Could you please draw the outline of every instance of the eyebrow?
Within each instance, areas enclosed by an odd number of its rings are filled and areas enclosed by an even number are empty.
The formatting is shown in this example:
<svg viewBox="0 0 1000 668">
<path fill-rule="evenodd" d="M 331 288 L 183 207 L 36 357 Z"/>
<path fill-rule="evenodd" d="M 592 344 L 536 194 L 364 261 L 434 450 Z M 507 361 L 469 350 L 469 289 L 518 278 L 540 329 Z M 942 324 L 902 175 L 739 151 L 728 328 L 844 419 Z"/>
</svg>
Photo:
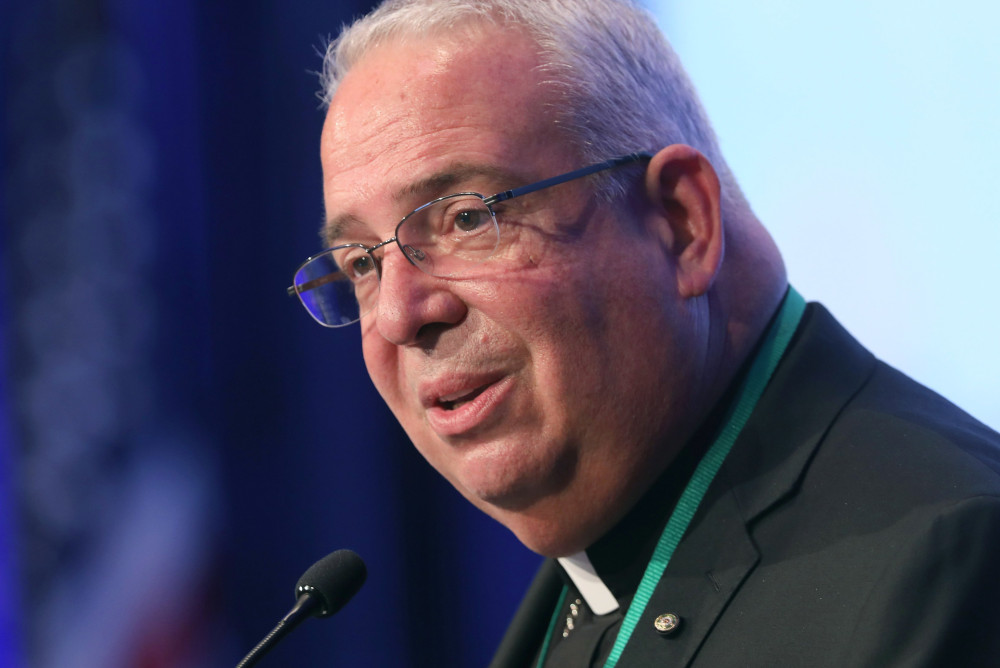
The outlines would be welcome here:
<svg viewBox="0 0 1000 668">
<path fill-rule="evenodd" d="M 509 170 L 491 165 L 472 163 L 455 163 L 440 171 L 401 187 L 392 194 L 392 198 L 395 203 L 420 198 L 427 198 L 419 202 L 418 206 L 439 197 L 452 194 L 451 189 L 457 185 L 477 177 L 486 177 L 492 183 L 503 184 L 503 188 L 512 188 L 527 182 L 524 178 Z M 323 225 L 322 236 L 327 245 L 334 245 L 352 229 L 369 227 L 360 217 L 350 213 L 344 213 L 331 218 Z M 479 193 L 488 197 L 495 193 Z"/>
</svg>

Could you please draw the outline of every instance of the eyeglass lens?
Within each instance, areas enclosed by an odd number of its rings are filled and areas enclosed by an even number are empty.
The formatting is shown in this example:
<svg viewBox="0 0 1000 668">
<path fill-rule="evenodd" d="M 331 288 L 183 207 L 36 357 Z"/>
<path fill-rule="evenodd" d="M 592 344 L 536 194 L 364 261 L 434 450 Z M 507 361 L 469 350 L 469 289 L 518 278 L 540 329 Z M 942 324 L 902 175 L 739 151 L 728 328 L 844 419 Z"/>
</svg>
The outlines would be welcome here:
<svg viewBox="0 0 1000 668">
<path fill-rule="evenodd" d="M 478 194 L 463 193 L 437 199 L 415 210 L 401 221 L 396 230 L 396 241 L 410 262 L 426 273 L 441 277 L 459 277 L 470 268 L 492 256 L 499 244 L 499 229 L 492 211 Z M 369 251 L 359 243 L 330 249 L 304 263 L 295 274 L 294 287 L 304 306 L 317 321 L 326 326 L 337 327 L 351 324 L 373 308 L 377 300 L 381 260 L 384 249 Z"/>
</svg>

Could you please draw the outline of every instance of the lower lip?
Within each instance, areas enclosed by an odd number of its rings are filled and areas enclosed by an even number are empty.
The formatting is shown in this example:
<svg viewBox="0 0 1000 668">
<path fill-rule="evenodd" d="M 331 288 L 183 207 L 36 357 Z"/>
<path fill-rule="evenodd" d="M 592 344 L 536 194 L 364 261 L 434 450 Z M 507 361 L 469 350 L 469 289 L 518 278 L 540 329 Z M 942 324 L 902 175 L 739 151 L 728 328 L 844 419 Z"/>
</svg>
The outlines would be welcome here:
<svg viewBox="0 0 1000 668">
<path fill-rule="evenodd" d="M 442 437 L 454 437 L 468 434 L 482 427 L 495 413 L 513 388 L 513 378 L 508 376 L 485 388 L 475 399 L 449 411 L 440 406 L 435 406 L 427 410 L 426 414 L 429 425 L 434 432 Z"/>
</svg>

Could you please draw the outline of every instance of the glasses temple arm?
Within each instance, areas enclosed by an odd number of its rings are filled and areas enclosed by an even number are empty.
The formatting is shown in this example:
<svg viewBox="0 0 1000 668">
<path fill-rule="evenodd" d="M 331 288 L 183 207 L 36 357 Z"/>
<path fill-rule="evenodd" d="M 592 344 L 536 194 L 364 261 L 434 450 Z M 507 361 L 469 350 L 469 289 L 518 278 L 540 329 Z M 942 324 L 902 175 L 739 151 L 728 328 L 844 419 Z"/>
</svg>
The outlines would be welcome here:
<svg viewBox="0 0 1000 668">
<path fill-rule="evenodd" d="M 289 296 L 294 297 L 303 292 L 314 289 L 323 285 L 337 281 L 345 280 L 344 276 L 342 272 L 335 272 L 320 277 L 297 285 L 289 286 L 287 292 Z"/>
<path fill-rule="evenodd" d="M 535 183 L 499 193 L 485 200 L 488 205 L 504 201 L 543 189 L 557 185 L 595 173 L 635 162 L 640 162 L 652 159 L 652 154 L 645 152 L 636 152 L 564 174 L 546 179 Z"/>
</svg>

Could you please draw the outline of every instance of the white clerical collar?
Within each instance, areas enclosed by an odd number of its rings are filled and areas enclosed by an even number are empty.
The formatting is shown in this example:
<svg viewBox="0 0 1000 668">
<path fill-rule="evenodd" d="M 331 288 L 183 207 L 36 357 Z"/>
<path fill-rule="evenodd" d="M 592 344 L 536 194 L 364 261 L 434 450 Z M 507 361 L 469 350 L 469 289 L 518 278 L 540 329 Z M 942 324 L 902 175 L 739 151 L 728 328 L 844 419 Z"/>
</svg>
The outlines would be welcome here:
<svg viewBox="0 0 1000 668">
<path fill-rule="evenodd" d="M 604 615 L 619 609 L 618 601 L 596 572 L 585 551 L 581 551 L 571 556 L 558 558 L 558 561 L 572 581 L 594 615 Z"/>
</svg>

